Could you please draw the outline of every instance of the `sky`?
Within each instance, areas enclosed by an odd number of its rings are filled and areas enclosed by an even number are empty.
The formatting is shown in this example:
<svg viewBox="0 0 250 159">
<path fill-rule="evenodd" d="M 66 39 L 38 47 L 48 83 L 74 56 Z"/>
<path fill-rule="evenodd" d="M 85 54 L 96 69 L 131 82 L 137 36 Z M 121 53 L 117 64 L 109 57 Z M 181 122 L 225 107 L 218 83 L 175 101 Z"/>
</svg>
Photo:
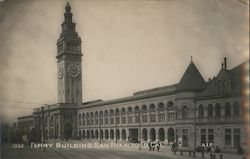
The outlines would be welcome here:
<svg viewBox="0 0 250 159">
<path fill-rule="evenodd" d="M 248 9 L 247 0 L 117 0 L 72 0 L 68 2 L 71 6 L 76 29 L 82 40 L 83 63 L 82 67 L 83 85 L 83 101 L 88 101 L 98 99 L 108 100 L 132 95 L 134 92 L 157 87 L 178 83 L 189 63 L 191 55 L 195 64 L 205 80 L 216 75 L 219 71 L 224 57 L 228 57 L 228 67 L 232 68 L 247 60 L 249 52 L 249 36 Z M 14 121 L 18 115 L 30 115 L 35 107 L 39 107 L 43 104 L 50 104 L 57 103 L 57 83 L 56 42 L 59 37 L 66 1 L 62 0 L 28 0 L 24 1 L 12 0 L 4 0 L 0 5 L 0 108 L 0 119 L 4 121 Z"/>
</svg>

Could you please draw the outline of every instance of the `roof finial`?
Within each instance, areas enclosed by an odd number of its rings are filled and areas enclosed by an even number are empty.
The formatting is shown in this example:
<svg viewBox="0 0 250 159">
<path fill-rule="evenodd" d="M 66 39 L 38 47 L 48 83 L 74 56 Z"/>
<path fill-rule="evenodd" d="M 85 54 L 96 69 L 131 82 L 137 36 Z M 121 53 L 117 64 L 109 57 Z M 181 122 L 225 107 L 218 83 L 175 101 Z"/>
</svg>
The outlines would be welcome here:
<svg viewBox="0 0 250 159">
<path fill-rule="evenodd" d="M 193 59 L 191 55 L 191 63 L 193 63 Z"/>
<path fill-rule="evenodd" d="M 71 8 L 69 2 L 67 0 L 66 8 L 65 6 L 66 12 L 70 12 Z"/>
<path fill-rule="evenodd" d="M 224 65 L 222 61 L 221 66 L 222 68 L 222 70 Z"/>
<path fill-rule="evenodd" d="M 225 56 L 224 61 L 224 69 L 227 70 L 227 58 Z"/>
<path fill-rule="evenodd" d="M 70 7 L 68 0 L 66 5 L 69 7 Z"/>
</svg>

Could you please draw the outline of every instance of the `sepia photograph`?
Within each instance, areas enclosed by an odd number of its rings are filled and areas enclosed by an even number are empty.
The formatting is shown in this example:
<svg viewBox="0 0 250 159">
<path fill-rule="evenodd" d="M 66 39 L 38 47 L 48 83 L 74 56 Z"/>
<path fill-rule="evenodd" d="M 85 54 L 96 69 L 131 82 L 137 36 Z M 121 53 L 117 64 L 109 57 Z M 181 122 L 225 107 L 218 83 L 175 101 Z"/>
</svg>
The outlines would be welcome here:
<svg viewBox="0 0 250 159">
<path fill-rule="evenodd" d="M 249 60 L 249 0 L 22 0 L 0 0 L 0 159 L 162 159 L 250 159 Z"/>
</svg>

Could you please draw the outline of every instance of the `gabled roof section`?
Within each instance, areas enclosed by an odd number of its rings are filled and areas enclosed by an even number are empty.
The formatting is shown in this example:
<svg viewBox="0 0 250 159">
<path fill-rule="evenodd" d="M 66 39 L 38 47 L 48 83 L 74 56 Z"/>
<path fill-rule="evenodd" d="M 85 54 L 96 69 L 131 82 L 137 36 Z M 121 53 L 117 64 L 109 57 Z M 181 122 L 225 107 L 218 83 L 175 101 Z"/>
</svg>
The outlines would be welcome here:
<svg viewBox="0 0 250 159">
<path fill-rule="evenodd" d="M 176 90 L 179 91 L 188 91 L 186 90 L 192 91 L 196 91 L 203 90 L 205 87 L 205 82 L 202 76 L 198 70 L 193 62 L 191 61 L 189 65 L 181 79 L 180 82 L 179 82 Z"/>
<path fill-rule="evenodd" d="M 219 76 L 224 75 L 226 74 L 230 80 L 230 83 L 231 89 L 228 93 L 227 91 L 226 94 L 240 93 L 244 88 L 248 88 L 248 84 L 245 82 L 244 81 L 244 76 L 245 78 L 249 78 L 249 77 L 247 69 L 249 61 L 247 61 L 229 70 L 225 70 L 221 70 L 217 76 L 217 77 L 214 78 L 206 83 L 206 89 L 198 96 L 201 97 L 206 97 L 219 95 L 223 95 L 223 93 L 218 92 L 216 89 L 216 80 L 218 80 Z M 223 73 L 222 71 L 223 71 L 225 72 Z"/>
<path fill-rule="evenodd" d="M 249 61 L 246 61 L 241 64 L 233 68 L 229 71 L 229 76 L 231 80 L 232 89 L 236 91 L 239 91 L 246 87 L 248 87 L 248 85 L 245 81 L 244 83 L 244 78 L 248 78 L 249 80 L 249 77 L 248 72 L 249 68 L 247 69 L 245 68 L 249 67 Z"/>
</svg>

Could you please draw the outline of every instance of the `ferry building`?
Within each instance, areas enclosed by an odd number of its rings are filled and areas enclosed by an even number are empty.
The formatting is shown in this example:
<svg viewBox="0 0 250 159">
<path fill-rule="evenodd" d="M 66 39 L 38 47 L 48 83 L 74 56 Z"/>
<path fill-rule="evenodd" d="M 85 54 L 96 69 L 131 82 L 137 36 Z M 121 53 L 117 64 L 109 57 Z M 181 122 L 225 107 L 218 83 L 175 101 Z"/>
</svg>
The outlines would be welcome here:
<svg viewBox="0 0 250 159">
<path fill-rule="evenodd" d="M 31 121 L 32 125 L 39 136 L 43 130 L 46 138 L 67 139 L 76 139 L 90 141 L 99 141 L 136 142 L 160 141 L 168 144 L 175 142 L 179 143 L 185 147 L 193 147 L 203 144 L 211 143 L 217 145 L 221 148 L 236 148 L 243 144 L 247 137 L 246 122 L 243 117 L 248 113 L 247 106 L 248 98 L 242 93 L 244 88 L 248 88 L 241 79 L 247 74 L 248 61 L 241 64 L 233 68 L 229 67 L 226 58 L 222 59 L 221 69 L 215 72 L 215 76 L 207 81 L 205 81 L 192 59 L 187 67 L 185 72 L 178 82 L 174 84 L 137 92 L 128 97 L 121 98 L 105 101 L 101 100 L 82 102 L 82 71 L 82 62 L 84 59 L 81 39 L 76 30 L 76 25 L 72 20 L 71 6 L 67 3 L 65 10 L 61 33 L 57 42 L 57 48 L 58 90 L 58 103 L 51 105 L 45 105 L 35 109 L 32 116 L 22 117 L 18 118 L 19 128 L 24 124 Z"/>
</svg>

